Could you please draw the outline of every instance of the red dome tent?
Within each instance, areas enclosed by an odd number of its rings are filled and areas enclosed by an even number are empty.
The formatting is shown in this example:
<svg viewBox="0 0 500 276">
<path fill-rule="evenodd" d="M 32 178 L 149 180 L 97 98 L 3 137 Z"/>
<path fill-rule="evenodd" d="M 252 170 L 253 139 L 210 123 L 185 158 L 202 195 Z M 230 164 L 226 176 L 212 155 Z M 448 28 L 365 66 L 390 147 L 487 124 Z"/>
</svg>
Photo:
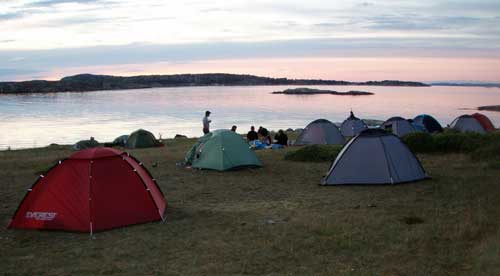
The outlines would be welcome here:
<svg viewBox="0 0 500 276">
<path fill-rule="evenodd" d="M 480 113 L 475 113 L 471 115 L 473 117 L 481 124 L 486 131 L 490 132 L 495 130 L 495 128 L 490 119 L 486 116 Z"/>
<path fill-rule="evenodd" d="M 110 148 L 92 148 L 75 153 L 68 158 L 59 162 L 44 175 L 39 178 L 28 192 L 19 206 L 8 228 L 41 229 L 52 229 L 73 231 L 90 232 L 100 231 L 133 224 L 162 220 L 167 204 L 164 196 L 158 186 L 145 167 L 129 154 Z"/>
</svg>

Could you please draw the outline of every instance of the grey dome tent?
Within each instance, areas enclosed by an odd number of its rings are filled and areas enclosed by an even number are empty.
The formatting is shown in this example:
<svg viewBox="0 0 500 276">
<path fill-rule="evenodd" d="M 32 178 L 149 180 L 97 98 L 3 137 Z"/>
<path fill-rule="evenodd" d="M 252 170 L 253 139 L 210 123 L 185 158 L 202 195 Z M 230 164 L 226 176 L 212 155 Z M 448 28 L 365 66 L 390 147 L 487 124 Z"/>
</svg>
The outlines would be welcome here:
<svg viewBox="0 0 500 276">
<path fill-rule="evenodd" d="M 392 117 L 384 122 L 381 126 L 381 128 L 385 130 L 389 130 L 394 134 L 399 137 L 402 137 L 410 133 L 417 132 L 417 130 L 410 122 L 405 119 L 401 117 Z"/>
<path fill-rule="evenodd" d="M 307 125 L 296 140 L 295 145 L 301 145 L 324 144 L 344 144 L 345 140 L 337 126 L 331 122 L 325 119 L 319 119 L 314 121 Z"/>
<path fill-rule="evenodd" d="M 391 117 L 385 121 L 382 125 L 383 126 L 390 124 L 395 121 L 404 120 L 405 120 L 405 118 L 398 116 L 393 116 L 395 117 Z"/>
<path fill-rule="evenodd" d="M 351 110 L 350 116 L 340 125 L 341 134 L 346 137 L 352 137 L 357 135 L 364 130 L 368 128 L 365 122 L 362 120 L 354 116 L 353 112 Z"/>
<path fill-rule="evenodd" d="M 369 129 L 362 132 L 357 136 L 349 141 L 343 148 L 333 163 L 327 175 L 321 182 L 322 185 L 363 184 L 394 184 L 421 180 L 426 178 L 426 174 L 418 159 L 398 137 L 381 129 Z"/>
<path fill-rule="evenodd" d="M 451 128 L 460 132 L 472 132 L 484 134 L 486 133 L 486 131 L 479 121 L 477 119 L 470 115 L 462 115 L 458 117 L 450 124 Z"/>
</svg>

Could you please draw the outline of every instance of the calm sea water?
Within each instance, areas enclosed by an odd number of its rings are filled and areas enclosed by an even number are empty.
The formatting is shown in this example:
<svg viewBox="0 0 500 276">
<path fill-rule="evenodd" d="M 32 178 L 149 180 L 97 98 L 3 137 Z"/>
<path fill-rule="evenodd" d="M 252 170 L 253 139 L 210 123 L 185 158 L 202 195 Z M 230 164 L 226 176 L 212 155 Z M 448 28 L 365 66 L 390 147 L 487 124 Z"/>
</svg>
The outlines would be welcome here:
<svg viewBox="0 0 500 276">
<path fill-rule="evenodd" d="M 246 133 L 251 125 L 264 126 L 270 129 L 302 128 L 314 119 L 325 118 L 335 122 L 343 122 L 351 109 L 361 118 L 384 120 L 395 115 L 411 118 L 422 113 L 431 114 L 444 125 L 448 124 L 458 115 L 474 112 L 473 108 L 483 105 L 500 104 L 500 88 L 456 87 L 382 87 L 318 86 L 318 88 L 340 91 L 358 90 L 374 92 L 374 96 L 345 96 L 323 95 L 300 96 L 288 95 L 273 95 L 269 92 L 292 88 L 296 86 L 256 86 L 252 87 L 189 87 L 87 92 L 83 93 L 65 93 L 18 95 L 0 95 L 0 149 L 16 148 L 43 147 L 52 143 L 63 144 L 71 144 L 91 136 L 102 142 L 112 141 L 117 136 L 129 133 L 140 128 L 147 129 L 158 137 L 169 138 L 181 133 L 190 137 L 202 135 L 201 120 L 206 109 L 212 111 L 212 129 L 227 128 L 237 124 L 239 133 Z M 500 127 L 500 112 L 482 112 L 490 117 L 496 126 Z"/>
</svg>

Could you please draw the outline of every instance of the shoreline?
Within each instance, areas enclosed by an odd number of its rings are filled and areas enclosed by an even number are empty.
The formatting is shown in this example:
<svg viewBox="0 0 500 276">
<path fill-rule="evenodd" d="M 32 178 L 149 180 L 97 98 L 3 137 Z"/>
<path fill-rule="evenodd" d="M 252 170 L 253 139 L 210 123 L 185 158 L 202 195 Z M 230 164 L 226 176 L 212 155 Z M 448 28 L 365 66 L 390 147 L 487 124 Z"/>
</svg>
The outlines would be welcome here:
<svg viewBox="0 0 500 276">
<path fill-rule="evenodd" d="M 75 143 L 71 144 L 61 144 L 51 143 L 48 145 L 44 146 L 12 148 L 11 149 L 9 145 L 7 148 L 0 148 L 0 152 L 19 151 L 39 150 L 44 149 L 72 149 L 73 145 L 79 141 L 75 141 Z M 202 136 L 189 136 L 178 138 L 170 137 L 159 139 L 163 142 L 168 142 L 182 140 L 196 140 L 202 137 Z M 377 126 L 384 122 L 383 120 L 371 119 L 363 119 L 367 125 L 372 126 Z M 302 128 L 296 128 L 291 131 L 287 131 L 286 128 L 282 128 L 287 134 L 292 135 L 300 133 L 299 129 Z M 278 130 L 272 129 L 268 131 L 271 133 L 277 133 Z M 112 142 L 104 142 L 99 144 L 103 146 L 105 144 L 109 144 Z M 246 133 L 242 133 L 236 132 L 240 135 L 246 137 Z M 341 122 L 333 122 L 335 125 L 340 126 Z"/>
</svg>

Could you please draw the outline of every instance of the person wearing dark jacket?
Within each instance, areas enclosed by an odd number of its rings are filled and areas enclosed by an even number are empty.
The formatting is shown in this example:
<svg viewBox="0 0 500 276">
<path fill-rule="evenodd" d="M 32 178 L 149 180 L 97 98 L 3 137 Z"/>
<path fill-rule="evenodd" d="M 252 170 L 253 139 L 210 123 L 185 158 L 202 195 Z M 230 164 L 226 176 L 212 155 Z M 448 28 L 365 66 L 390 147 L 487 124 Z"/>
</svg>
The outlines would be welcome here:
<svg viewBox="0 0 500 276">
<path fill-rule="evenodd" d="M 253 141 L 258 139 L 258 134 L 255 130 L 255 127 L 253 126 L 251 126 L 251 130 L 247 133 L 247 141 Z"/>
<path fill-rule="evenodd" d="M 275 135 L 274 139 L 276 140 L 276 144 L 281 144 L 279 145 L 287 146 L 288 142 L 288 137 L 284 132 L 284 131 L 280 129 L 276 135 Z"/>
</svg>

